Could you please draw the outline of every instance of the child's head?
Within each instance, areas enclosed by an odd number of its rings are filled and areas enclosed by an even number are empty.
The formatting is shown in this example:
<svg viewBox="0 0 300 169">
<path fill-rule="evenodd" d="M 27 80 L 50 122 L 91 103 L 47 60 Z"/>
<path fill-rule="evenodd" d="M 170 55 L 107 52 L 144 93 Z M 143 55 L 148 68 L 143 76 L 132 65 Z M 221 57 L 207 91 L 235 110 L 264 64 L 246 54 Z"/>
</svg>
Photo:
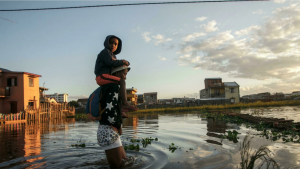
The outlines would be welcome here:
<svg viewBox="0 0 300 169">
<path fill-rule="evenodd" d="M 113 75 L 122 79 L 126 80 L 127 73 L 129 72 L 130 68 L 130 67 L 125 66 L 122 66 L 114 68 L 113 69 L 111 73 Z"/>
<path fill-rule="evenodd" d="M 109 39 L 109 47 L 111 51 L 111 52 L 115 52 L 116 51 L 118 47 L 119 41 L 116 37 L 113 37 Z"/>
<path fill-rule="evenodd" d="M 122 48 L 122 40 L 116 36 L 114 35 L 108 35 L 105 40 L 104 43 L 104 47 L 109 50 L 115 55 L 119 54 L 121 52 Z"/>
</svg>

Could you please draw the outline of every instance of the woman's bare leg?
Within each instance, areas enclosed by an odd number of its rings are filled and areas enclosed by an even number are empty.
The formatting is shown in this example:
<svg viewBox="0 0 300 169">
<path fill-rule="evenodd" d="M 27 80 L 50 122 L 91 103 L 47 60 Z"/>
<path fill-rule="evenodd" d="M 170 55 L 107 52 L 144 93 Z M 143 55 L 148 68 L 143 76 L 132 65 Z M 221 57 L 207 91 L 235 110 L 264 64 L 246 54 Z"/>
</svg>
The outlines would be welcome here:
<svg viewBox="0 0 300 169">
<path fill-rule="evenodd" d="M 105 150 L 106 155 L 108 162 L 110 166 L 110 168 L 115 169 L 116 167 L 116 169 L 121 167 L 122 161 L 122 159 L 125 155 L 125 159 L 126 157 L 125 152 L 123 146 L 121 146 L 119 147 L 107 150 Z"/>
</svg>

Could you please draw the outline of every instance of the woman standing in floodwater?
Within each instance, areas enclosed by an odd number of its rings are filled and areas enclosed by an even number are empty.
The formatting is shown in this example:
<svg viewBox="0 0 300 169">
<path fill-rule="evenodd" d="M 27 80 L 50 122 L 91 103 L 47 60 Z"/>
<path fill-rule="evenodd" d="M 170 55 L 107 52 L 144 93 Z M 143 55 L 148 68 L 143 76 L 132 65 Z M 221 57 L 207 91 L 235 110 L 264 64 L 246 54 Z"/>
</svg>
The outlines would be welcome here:
<svg viewBox="0 0 300 169">
<path fill-rule="evenodd" d="M 113 83 L 105 85 L 101 88 L 100 106 L 104 108 L 105 106 L 105 109 L 99 118 L 93 117 L 89 112 L 88 117 L 91 120 L 99 120 L 100 123 L 97 134 L 98 143 L 102 150 L 105 150 L 106 156 L 109 164 L 111 168 L 119 168 L 122 164 L 122 159 L 126 159 L 126 154 L 121 142 L 120 135 L 122 135 L 122 117 L 121 112 L 122 114 L 121 104 L 122 106 L 121 100 L 118 94 L 119 92 L 119 85 Z M 120 66 L 112 70 L 112 74 L 122 79 L 126 80 L 126 76 L 130 68 L 126 66 Z"/>
</svg>

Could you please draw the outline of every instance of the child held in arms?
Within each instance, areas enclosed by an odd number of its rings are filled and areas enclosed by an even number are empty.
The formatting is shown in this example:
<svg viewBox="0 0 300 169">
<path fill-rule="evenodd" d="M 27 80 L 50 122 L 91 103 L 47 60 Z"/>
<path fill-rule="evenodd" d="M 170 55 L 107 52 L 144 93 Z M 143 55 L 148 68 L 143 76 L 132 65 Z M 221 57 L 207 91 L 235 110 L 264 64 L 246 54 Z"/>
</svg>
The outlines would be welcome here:
<svg viewBox="0 0 300 169">
<path fill-rule="evenodd" d="M 128 61 L 124 60 L 117 60 L 116 55 L 120 53 L 122 48 L 122 43 L 121 39 L 113 35 L 108 35 L 110 36 L 107 36 L 104 42 L 104 46 L 105 48 L 98 54 L 95 66 L 94 72 L 96 76 L 96 81 L 99 86 L 102 86 L 110 83 L 114 83 L 120 85 L 120 89 L 119 93 L 121 97 L 122 103 L 122 112 L 133 111 L 139 110 L 134 106 L 130 105 L 127 101 L 126 88 L 126 84 L 125 79 L 115 76 L 110 74 L 112 69 L 112 67 L 129 66 L 130 64 Z M 122 117 L 127 117 L 126 113 L 122 113 Z"/>
</svg>

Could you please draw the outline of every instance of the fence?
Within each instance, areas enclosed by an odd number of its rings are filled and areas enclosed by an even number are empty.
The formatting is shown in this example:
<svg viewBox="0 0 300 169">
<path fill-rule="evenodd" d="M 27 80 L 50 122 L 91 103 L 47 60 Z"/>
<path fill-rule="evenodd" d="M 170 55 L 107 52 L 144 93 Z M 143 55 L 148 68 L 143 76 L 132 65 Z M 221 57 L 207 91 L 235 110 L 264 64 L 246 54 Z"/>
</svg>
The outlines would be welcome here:
<svg viewBox="0 0 300 169">
<path fill-rule="evenodd" d="M 0 114 L 0 124 L 9 123 L 23 123 L 27 121 L 44 121 L 48 119 L 55 118 L 61 118 L 69 116 L 74 116 L 75 114 L 75 109 L 74 107 L 70 107 L 67 103 L 56 104 L 46 103 L 41 103 L 40 107 L 36 109 L 30 106 L 28 106 L 25 110 L 18 113 L 2 114 Z"/>
</svg>

